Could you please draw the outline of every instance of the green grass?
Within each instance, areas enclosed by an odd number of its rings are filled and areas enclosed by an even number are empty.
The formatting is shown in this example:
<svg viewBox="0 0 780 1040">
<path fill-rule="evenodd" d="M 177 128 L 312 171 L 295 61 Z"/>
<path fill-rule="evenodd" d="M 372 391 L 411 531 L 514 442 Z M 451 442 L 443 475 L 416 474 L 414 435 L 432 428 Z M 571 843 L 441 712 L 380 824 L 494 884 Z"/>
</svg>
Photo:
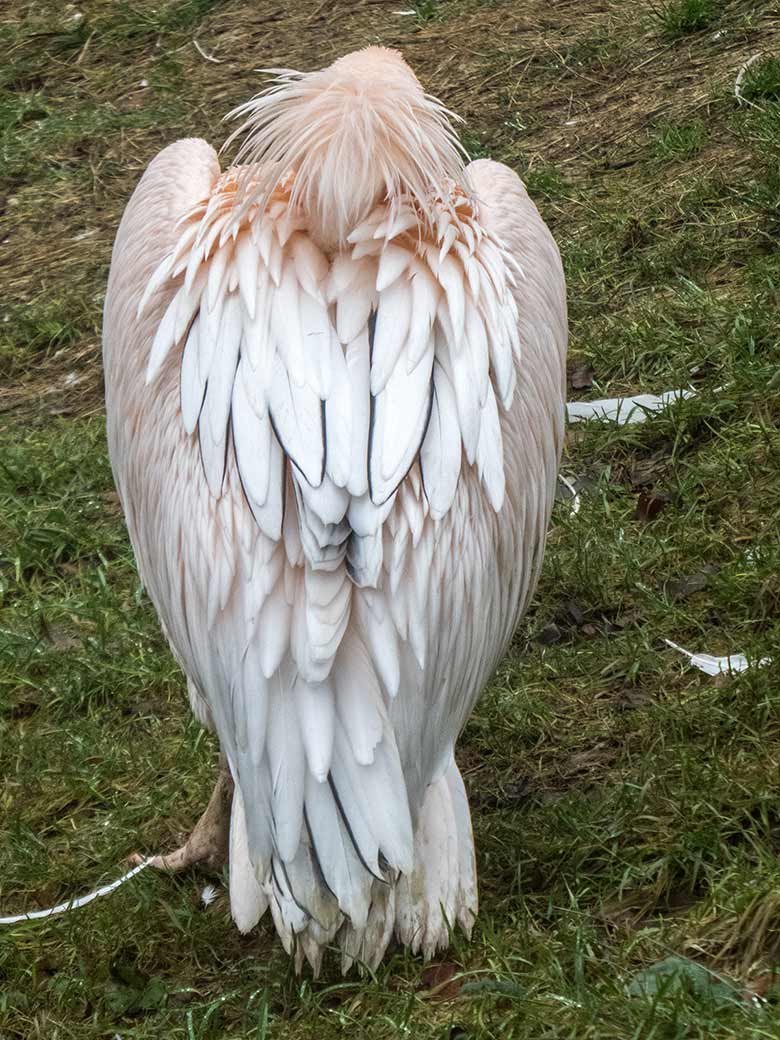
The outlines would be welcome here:
<svg viewBox="0 0 780 1040">
<path fill-rule="evenodd" d="M 751 64 L 746 71 L 742 87 L 742 97 L 747 100 L 780 102 L 780 57 L 767 57 Z"/>
<path fill-rule="evenodd" d="M 381 4 L 333 14 L 314 1 L 298 16 L 230 2 L 93 4 L 75 24 L 53 3 L 0 16 L 6 62 L 0 72 L 1 214 L 6 281 L 0 316 L 0 913 L 48 906 L 117 876 L 130 851 L 174 847 L 204 808 L 215 775 L 216 749 L 187 711 L 183 683 L 136 575 L 111 478 L 98 393 L 97 337 L 111 241 L 122 206 L 147 159 L 168 140 L 195 131 L 219 143 L 221 113 L 258 89 L 257 64 L 312 67 L 339 50 L 378 40 L 402 47 L 430 88 L 470 117 L 462 139 L 473 155 L 492 155 L 520 171 L 561 246 L 569 287 L 573 363 L 593 368 L 593 397 L 694 385 L 698 395 L 637 426 L 576 426 L 568 438 L 562 471 L 583 484 L 579 513 L 557 504 L 539 594 L 461 739 L 460 759 L 473 804 L 482 907 L 472 943 L 457 935 L 447 959 L 471 983 L 456 1000 L 435 1000 L 425 992 L 421 960 L 395 950 L 373 977 L 296 978 L 268 923 L 246 938 L 231 926 L 224 890 L 208 910 L 199 902 L 205 875 L 140 875 L 110 897 L 56 919 L 0 929 L 0 1039 L 261 1038 L 329 1039 L 339 1036 L 545 1040 L 780 1040 L 777 997 L 766 976 L 780 964 L 780 686 L 777 663 L 717 681 L 689 668 L 664 638 L 695 650 L 776 657 L 780 634 L 780 336 L 777 319 L 780 290 L 780 109 L 771 57 L 749 68 L 740 105 L 732 97 L 736 37 L 742 54 L 777 52 L 780 34 L 769 8 L 752 2 L 666 4 L 661 29 L 622 3 L 564 6 L 548 26 L 549 4 L 452 0 L 431 20 L 399 18 Z M 688 981 L 646 992 L 647 969 L 671 957 L 690 958 L 736 984 L 736 1002 Z M 698 35 L 695 97 L 685 76 L 691 56 L 673 40 L 704 29 L 715 16 L 724 36 Z M 759 985 L 770 1001 L 760 1008 L 741 998 L 744 985 Z M 205 63 L 192 46 L 193 36 L 226 64 Z M 642 520 L 641 496 L 659 499 L 658 515 Z"/>
<path fill-rule="evenodd" d="M 435 19 L 439 16 L 439 0 L 413 0 L 412 7 L 409 9 L 414 11 L 415 20 L 418 24 L 422 25 Z"/>
<path fill-rule="evenodd" d="M 664 32 L 670 39 L 675 40 L 682 38 L 690 34 L 699 32 L 709 27 L 717 17 L 720 5 L 717 0 L 671 0 L 673 1 L 653 10 L 661 24 Z"/>
<path fill-rule="evenodd" d="M 693 157 L 700 152 L 706 140 L 707 133 L 705 125 L 698 121 L 689 124 L 681 125 L 670 124 L 662 125 L 657 131 L 655 148 L 657 156 L 662 160 L 685 159 Z"/>
</svg>

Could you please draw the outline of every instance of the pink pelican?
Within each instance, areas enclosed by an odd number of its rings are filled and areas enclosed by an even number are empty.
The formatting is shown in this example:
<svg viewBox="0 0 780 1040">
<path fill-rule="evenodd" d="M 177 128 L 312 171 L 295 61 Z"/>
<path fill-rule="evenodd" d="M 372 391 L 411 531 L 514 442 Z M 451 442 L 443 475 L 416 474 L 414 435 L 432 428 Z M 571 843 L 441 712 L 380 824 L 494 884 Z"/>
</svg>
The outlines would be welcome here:
<svg viewBox="0 0 780 1040">
<path fill-rule="evenodd" d="M 152 159 L 127 206 L 115 242 L 106 299 L 103 343 L 110 456 L 139 572 L 187 682 L 192 711 L 219 738 L 222 765 L 216 791 L 186 846 L 153 862 L 170 871 L 229 853 L 230 911 L 241 932 L 250 930 L 268 908 L 286 951 L 318 972 L 327 945 L 340 947 L 343 966 L 378 963 L 393 936 L 427 958 L 446 945 L 455 922 L 470 932 L 478 907 L 470 810 L 453 748 L 476 700 L 506 649 L 539 577 L 563 434 L 567 321 L 564 278 L 556 244 L 514 171 L 490 160 L 465 163 L 448 111 L 424 90 L 399 53 L 371 46 L 310 74 L 278 69 L 271 87 L 239 108 L 241 146 L 235 163 L 222 173 L 214 148 L 201 139 L 179 140 Z"/>
</svg>

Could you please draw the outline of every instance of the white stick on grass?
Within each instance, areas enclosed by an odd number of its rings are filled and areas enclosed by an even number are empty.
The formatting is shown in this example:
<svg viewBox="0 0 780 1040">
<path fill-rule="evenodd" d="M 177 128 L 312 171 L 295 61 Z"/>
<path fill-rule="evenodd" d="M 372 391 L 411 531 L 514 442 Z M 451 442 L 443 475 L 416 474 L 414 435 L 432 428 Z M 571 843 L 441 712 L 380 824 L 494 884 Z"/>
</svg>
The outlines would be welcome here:
<svg viewBox="0 0 780 1040">
<path fill-rule="evenodd" d="M 223 59 L 219 59 L 205 52 L 197 40 L 193 39 L 193 44 L 198 52 L 206 61 L 217 64 L 225 63 Z"/>
</svg>

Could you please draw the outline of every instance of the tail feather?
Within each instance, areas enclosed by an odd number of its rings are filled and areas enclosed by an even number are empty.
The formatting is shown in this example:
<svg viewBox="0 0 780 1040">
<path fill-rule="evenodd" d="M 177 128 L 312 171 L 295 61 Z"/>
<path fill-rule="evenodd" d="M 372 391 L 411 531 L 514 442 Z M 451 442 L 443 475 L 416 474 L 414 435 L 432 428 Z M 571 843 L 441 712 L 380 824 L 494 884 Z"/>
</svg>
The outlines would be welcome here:
<svg viewBox="0 0 780 1040">
<path fill-rule="evenodd" d="M 292 956 L 299 971 L 305 958 L 316 975 L 320 971 L 325 950 L 334 942 L 341 949 L 341 966 L 344 973 L 356 964 L 376 968 L 394 936 L 427 959 L 449 944 L 451 931 L 457 921 L 469 936 L 478 910 L 473 840 L 467 798 L 458 768 L 453 761 L 444 775 L 428 788 L 417 822 L 411 870 L 406 873 L 386 870 L 384 878 L 368 871 L 361 859 L 353 835 L 349 833 L 332 787 L 311 777 L 307 783 L 305 835 L 294 858 L 285 863 L 275 854 L 266 880 L 260 884 L 250 861 L 242 792 L 236 785 L 231 822 L 230 898 L 233 917 L 242 932 L 252 929 L 270 904 L 273 920 L 286 952 Z"/>
<path fill-rule="evenodd" d="M 400 879 L 396 894 L 396 933 L 400 941 L 430 959 L 438 949 L 448 946 L 450 931 L 457 920 L 469 935 L 477 910 L 477 897 L 473 839 L 465 792 L 459 771 L 453 761 L 444 776 L 428 788 L 415 835 L 415 866 L 411 874 Z"/>
<path fill-rule="evenodd" d="M 357 928 L 349 923 L 345 923 L 341 944 L 341 963 L 342 973 L 347 973 L 355 964 L 364 965 L 372 971 L 377 968 L 392 938 L 395 919 L 395 908 L 396 890 L 393 884 L 374 883 L 371 904 L 365 927 Z"/>
<path fill-rule="evenodd" d="M 236 784 L 234 790 L 231 813 L 229 856 L 229 886 L 232 916 L 241 933 L 247 933 L 257 924 L 268 906 L 268 898 L 256 877 L 249 854 L 247 828 L 242 795 L 240 787 Z"/>
<path fill-rule="evenodd" d="M 458 867 L 457 919 L 466 934 L 470 937 L 478 908 L 477 875 L 475 852 L 470 812 L 467 795 L 459 769 L 454 762 L 445 775 L 452 804 L 457 833 Z"/>
</svg>

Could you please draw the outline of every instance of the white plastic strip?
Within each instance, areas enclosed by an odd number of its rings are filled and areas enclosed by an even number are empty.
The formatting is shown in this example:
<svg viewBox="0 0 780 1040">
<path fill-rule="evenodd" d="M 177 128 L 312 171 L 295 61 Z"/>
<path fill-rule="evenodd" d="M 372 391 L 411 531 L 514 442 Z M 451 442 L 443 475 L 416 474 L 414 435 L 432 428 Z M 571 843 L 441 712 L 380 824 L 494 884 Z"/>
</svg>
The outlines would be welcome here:
<svg viewBox="0 0 780 1040">
<path fill-rule="evenodd" d="M 576 515 L 579 511 L 581 502 L 579 493 L 572 482 L 566 478 L 563 474 L 559 473 L 558 478 L 559 483 L 565 488 L 568 494 L 560 497 L 569 502 L 571 514 Z"/>
<path fill-rule="evenodd" d="M 151 861 L 147 859 L 127 872 L 120 878 L 89 893 L 47 909 L 3 917 L 0 917 L 0 925 L 10 925 L 30 920 L 41 919 L 60 914 L 79 908 L 88 904 L 98 898 L 108 895 L 147 867 Z"/>
<path fill-rule="evenodd" d="M 658 395 L 644 394 L 622 398 L 601 399 L 593 401 L 573 401 L 567 403 L 567 416 L 570 423 L 589 420 L 609 420 L 617 422 L 619 425 L 644 422 L 650 414 L 662 410 L 672 403 L 695 396 L 694 390 L 675 389 Z"/>
</svg>

